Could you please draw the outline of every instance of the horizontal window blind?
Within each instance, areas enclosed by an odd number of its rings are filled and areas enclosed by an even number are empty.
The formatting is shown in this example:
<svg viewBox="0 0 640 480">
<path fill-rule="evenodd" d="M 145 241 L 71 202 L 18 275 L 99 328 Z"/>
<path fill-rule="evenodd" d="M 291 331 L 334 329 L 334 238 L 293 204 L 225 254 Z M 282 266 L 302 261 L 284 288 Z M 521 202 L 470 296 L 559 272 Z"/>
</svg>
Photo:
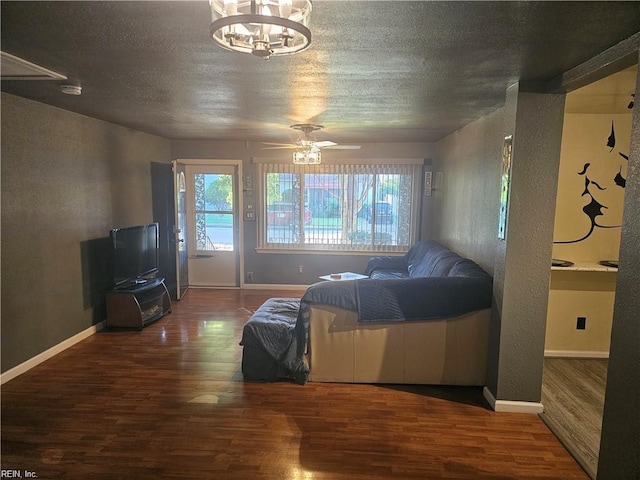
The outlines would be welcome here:
<svg viewBox="0 0 640 480">
<path fill-rule="evenodd" d="M 297 165 L 280 163 L 263 163 L 258 165 L 261 182 L 261 214 L 259 224 L 259 249 L 276 250 L 379 252 L 405 252 L 416 239 L 419 195 L 419 182 L 422 166 L 417 164 L 400 164 L 394 163 L 370 165 L 343 164 Z"/>
</svg>

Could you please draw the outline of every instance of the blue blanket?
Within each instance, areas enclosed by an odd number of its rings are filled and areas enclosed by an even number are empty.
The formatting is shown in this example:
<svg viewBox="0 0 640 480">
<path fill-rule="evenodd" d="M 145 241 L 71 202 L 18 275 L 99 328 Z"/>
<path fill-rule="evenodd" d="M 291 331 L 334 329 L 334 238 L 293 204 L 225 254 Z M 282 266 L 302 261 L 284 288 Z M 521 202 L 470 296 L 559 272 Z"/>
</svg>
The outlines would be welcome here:
<svg viewBox="0 0 640 480">
<path fill-rule="evenodd" d="M 260 306 L 244 326 L 240 345 L 258 348 L 267 354 L 273 363 L 277 365 L 277 377 L 290 379 L 303 384 L 307 381 L 308 374 L 308 368 L 304 360 L 304 349 L 302 355 L 298 355 L 298 341 L 300 337 L 297 333 L 297 320 L 300 308 L 300 300 L 296 298 L 271 298 Z"/>
<path fill-rule="evenodd" d="M 491 307 L 492 297 L 492 279 L 487 277 L 435 277 L 382 280 L 369 279 L 333 282 L 321 282 L 310 286 L 299 301 L 295 299 L 271 299 L 258 309 L 244 328 L 242 344 L 251 336 L 283 370 L 284 376 L 302 384 L 306 383 L 309 372 L 305 359 L 310 314 L 309 307 L 314 304 L 334 306 L 357 312 L 359 322 L 394 322 L 454 317 L 470 312 Z"/>
<path fill-rule="evenodd" d="M 357 281 L 355 288 L 358 317 L 358 322 L 390 322 L 434 319 L 455 317 L 466 313 L 492 307 L 492 280 L 488 275 L 484 277 L 434 277 L 381 280 L 370 279 Z"/>
<path fill-rule="evenodd" d="M 327 304 L 353 311 L 358 313 L 358 321 L 362 323 L 375 322 L 393 322 L 455 317 L 472 311 L 490 308 L 492 303 L 492 280 L 488 275 L 480 277 L 432 277 L 385 280 L 366 279 L 347 281 L 317 283 L 308 288 L 301 300 L 301 311 L 298 316 L 298 323 L 304 323 L 305 330 L 309 320 L 305 312 L 310 304 Z"/>
</svg>

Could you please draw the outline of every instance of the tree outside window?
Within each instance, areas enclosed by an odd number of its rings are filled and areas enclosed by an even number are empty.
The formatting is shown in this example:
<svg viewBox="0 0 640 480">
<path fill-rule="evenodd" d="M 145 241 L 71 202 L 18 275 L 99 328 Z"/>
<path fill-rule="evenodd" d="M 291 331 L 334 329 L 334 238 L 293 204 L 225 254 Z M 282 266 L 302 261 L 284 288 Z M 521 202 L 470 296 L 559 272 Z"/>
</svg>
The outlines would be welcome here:
<svg viewBox="0 0 640 480">
<path fill-rule="evenodd" d="M 404 251 L 411 245 L 416 231 L 415 218 L 417 190 L 415 186 L 421 170 L 417 165 L 360 166 L 356 165 L 340 166 L 328 165 L 321 168 L 275 165 L 262 165 L 264 196 L 264 220 L 261 233 L 261 248 L 285 248 L 308 250 Z"/>
</svg>

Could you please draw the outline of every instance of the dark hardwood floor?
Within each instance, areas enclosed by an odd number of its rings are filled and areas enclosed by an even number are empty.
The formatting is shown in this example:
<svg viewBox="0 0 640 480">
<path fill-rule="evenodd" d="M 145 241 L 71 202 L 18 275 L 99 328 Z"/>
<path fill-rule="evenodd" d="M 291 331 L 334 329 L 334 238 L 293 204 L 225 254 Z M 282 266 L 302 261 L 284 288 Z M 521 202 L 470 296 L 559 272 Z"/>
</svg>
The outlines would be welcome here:
<svg viewBox="0 0 640 480">
<path fill-rule="evenodd" d="M 120 479 L 296 479 L 469 479 L 516 480 L 549 479 L 568 480 L 588 477 L 536 414 L 493 413 L 483 398 L 481 388 L 340 384 L 244 383 L 240 369 L 241 348 L 238 344 L 243 325 L 253 311 L 268 297 L 299 296 L 299 291 L 190 290 L 184 300 L 174 303 L 173 313 L 140 331 L 101 331 L 2 386 L 2 469 L 36 472 L 39 479 L 115 480 Z"/>
</svg>

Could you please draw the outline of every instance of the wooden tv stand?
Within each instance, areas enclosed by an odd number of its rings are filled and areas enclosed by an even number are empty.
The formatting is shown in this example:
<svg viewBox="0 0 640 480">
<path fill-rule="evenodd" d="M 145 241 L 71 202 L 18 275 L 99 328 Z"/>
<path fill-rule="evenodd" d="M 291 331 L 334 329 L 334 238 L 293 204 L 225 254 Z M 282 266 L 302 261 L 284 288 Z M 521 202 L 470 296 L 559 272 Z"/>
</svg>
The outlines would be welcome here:
<svg viewBox="0 0 640 480">
<path fill-rule="evenodd" d="M 143 284 L 112 290 L 106 293 L 106 303 L 107 315 L 106 324 L 108 328 L 120 327 L 127 328 L 136 328 L 140 331 L 147 325 L 161 318 L 166 314 L 171 312 L 171 302 L 169 293 L 164 283 L 164 278 L 157 278 Z"/>
</svg>

